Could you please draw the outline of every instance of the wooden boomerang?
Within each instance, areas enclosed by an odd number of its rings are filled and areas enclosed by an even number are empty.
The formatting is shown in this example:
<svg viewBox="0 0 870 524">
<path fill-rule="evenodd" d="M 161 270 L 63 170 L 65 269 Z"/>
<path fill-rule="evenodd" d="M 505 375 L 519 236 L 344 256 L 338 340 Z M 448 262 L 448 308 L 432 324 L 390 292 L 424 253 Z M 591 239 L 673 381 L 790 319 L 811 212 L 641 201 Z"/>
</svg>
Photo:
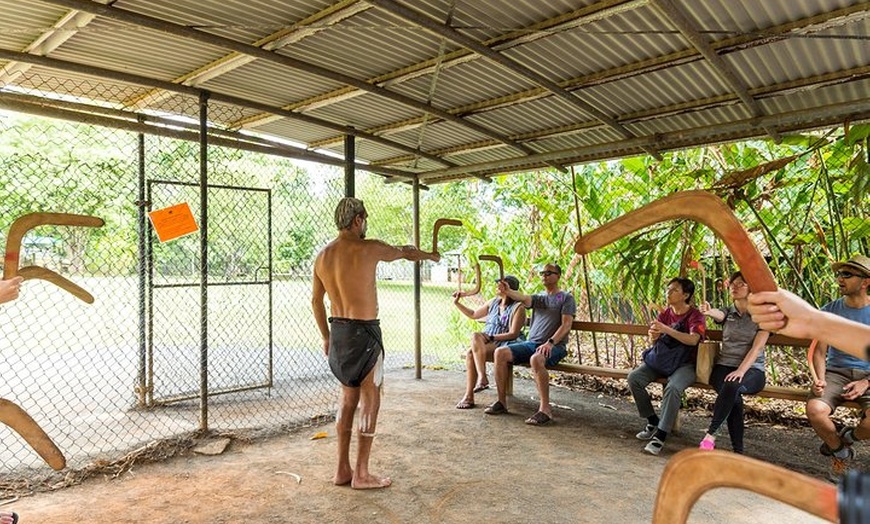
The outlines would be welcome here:
<svg viewBox="0 0 870 524">
<path fill-rule="evenodd" d="M 31 278 L 40 278 L 49 281 L 88 303 L 93 303 L 93 297 L 83 289 L 65 278 L 50 270 L 35 266 L 30 266 L 19 271 L 20 249 L 22 240 L 26 233 L 35 227 L 43 225 L 77 226 L 84 227 L 101 227 L 105 222 L 100 218 L 91 216 L 60 213 L 50 213 L 38 212 L 24 215 L 16 219 L 11 225 L 7 236 L 5 254 L 4 279 L 12 278 L 20 274 L 26 279 Z"/>
<path fill-rule="evenodd" d="M 504 280 L 504 270 L 502 258 L 498 256 L 494 255 L 479 255 L 478 258 L 480 260 L 484 260 L 493 262 L 497 264 L 499 269 L 499 281 Z"/>
<path fill-rule="evenodd" d="M 769 267 L 746 231 L 728 206 L 718 196 L 700 189 L 675 193 L 626 214 L 579 238 L 575 244 L 575 251 L 582 255 L 592 252 L 644 227 L 668 220 L 677 219 L 690 219 L 703 224 L 710 228 L 725 244 L 741 271 L 744 278 L 754 292 L 777 290 L 777 285 Z M 818 380 L 812 361 L 815 346 L 811 345 L 807 354 L 811 374 L 814 381 Z"/>
<path fill-rule="evenodd" d="M 460 289 L 459 296 L 464 297 L 475 295 L 479 293 L 481 289 L 481 271 L 479 263 L 475 263 L 475 267 L 476 287 L 469 291 L 461 291 Z M 461 282 L 460 287 L 461 289 Z"/>
<path fill-rule="evenodd" d="M 710 451 L 694 449 L 680 451 L 667 463 L 660 480 L 652 520 L 652 524 L 685 524 L 693 504 L 708 490 L 719 487 L 737 488 L 752 491 L 798 508 L 830 522 L 839 522 L 839 516 L 836 486 L 765 462 L 736 454 L 717 450 Z"/>
<path fill-rule="evenodd" d="M 65 457 L 50 438 L 42 429 L 24 410 L 14 403 L 5 399 L 0 399 L 0 421 L 14 430 L 55 470 L 62 470 L 66 464 Z"/>
<path fill-rule="evenodd" d="M 437 245 L 438 243 L 438 234 L 441 227 L 447 225 L 458 226 L 462 226 L 463 224 L 460 220 L 454 219 L 442 218 L 438 218 L 435 222 L 433 226 L 433 230 L 432 253 L 438 253 Z"/>
</svg>

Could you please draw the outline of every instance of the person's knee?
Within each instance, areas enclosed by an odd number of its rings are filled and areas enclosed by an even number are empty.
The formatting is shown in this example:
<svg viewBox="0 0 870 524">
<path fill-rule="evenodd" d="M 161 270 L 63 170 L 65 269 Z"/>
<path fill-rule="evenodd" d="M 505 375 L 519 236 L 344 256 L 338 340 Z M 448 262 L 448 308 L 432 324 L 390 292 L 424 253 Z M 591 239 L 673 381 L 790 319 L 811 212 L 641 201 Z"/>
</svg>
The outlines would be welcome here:
<svg viewBox="0 0 870 524">
<path fill-rule="evenodd" d="M 832 409 L 824 402 L 820 400 L 811 400 L 807 402 L 806 411 L 807 416 L 810 421 L 817 421 L 827 419 L 832 413 Z"/>
<path fill-rule="evenodd" d="M 546 372 L 546 363 L 547 359 L 543 354 L 539 353 L 535 353 L 530 359 L 530 366 L 533 371 L 538 372 Z"/>
<path fill-rule="evenodd" d="M 476 332 L 472 334 L 471 340 L 472 342 L 472 347 L 475 347 L 477 345 L 485 345 L 487 342 L 487 336 L 480 332 Z"/>
<path fill-rule="evenodd" d="M 512 361 L 512 353 L 508 347 L 498 347 L 494 352 L 493 361 L 498 364 L 501 363 L 508 363 Z"/>
</svg>

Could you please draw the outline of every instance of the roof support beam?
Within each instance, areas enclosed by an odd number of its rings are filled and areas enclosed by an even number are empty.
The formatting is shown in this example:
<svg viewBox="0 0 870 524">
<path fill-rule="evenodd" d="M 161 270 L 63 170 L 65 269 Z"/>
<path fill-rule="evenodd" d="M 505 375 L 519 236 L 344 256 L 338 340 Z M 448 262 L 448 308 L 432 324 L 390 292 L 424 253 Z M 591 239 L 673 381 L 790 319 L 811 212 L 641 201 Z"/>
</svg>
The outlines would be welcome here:
<svg viewBox="0 0 870 524">
<path fill-rule="evenodd" d="M 331 6 L 292 25 L 256 41 L 252 45 L 269 51 L 273 51 L 301 41 L 322 31 L 331 26 L 360 12 L 370 9 L 372 6 L 358 0 L 343 0 L 337 4 Z M 175 78 L 171 82 L 192 86 L 200 86 L 208 81 L 256 60 L 256 57 L 233 52 L 182 76 Z M 172 96 L 168 91 L 153 90 L 126 102 L 125 106 L 144 108 Z M 275 115 L 271 115 L 262 123 L 266 123 L 275 119 Z M 320 24 L 315 27 L 307 27 L 312 24 Z"/>
<path fill-rule="evenodd" d="M 112 79 L 124 83 L 151 87 L 198 98 L 201 89 L 172 83 L 147 77 L 41 56 L 15 52 L 0 49 L 0 60 L 19 61 L 59 70 L 84 74 L 100 78 Z M 384 145 L 416 156 L 418 155 L 443 165 L 454 166 L 452 162 L 405 145 L 343 125 L 261 103 L 233 96 L 211 92 L 210 100 L 270 113 L 290 119 L 334 130 L 344 135 L 350 135 Z"/>
<path fill-rule="evenodd" d="M 845 120 L 858 121 L 870 119 L 870 97 L 859 103 L 852 101 L 829 106 L 743 120 L 646 137 L 607 143 L 540 154 L 529 157 L 502 160 L 429 172 L 420 176 L 421 182 L 437 183 L 465 177 L 472 171 L 492 175 L 500 172 L 539 168 L 547 162 L 573 164 L 608 158 L 641 154 L 643 146 L 651 146 L 661 150 L 675 149 L 692 146 L 701 143 L 709 143 L 756 137 L 763 133 L 762 126 L 774 126 L 783 130 L 802 129 L 839 125 Z"/>
<path fill-rule="evenodd" d="M 171 138 L 198 142 L 201 134 L 197 131 L 184 129 L 179 126 L 156 125 L 137 121 L 135 113 L 125 113 L 126 118 L 120 118 L 120 114 L 112 115 L 108 113 L 97 114 L 86 111 L 84 106 L 78 106 L 73 109 L 71 105 L 59 104 L 55 107 L 52 99 L 40 99 L 39 103 L 29 102 L 25 96 L 0 93 L 0 108 L 18 112 L 85 123 L 92 125 L 143 133 Z M 344 160 L 337 158 L 279 144 L 269 145 L 248 141 L 242 136 L 235 139 L 228 138 L 228 132 L 224 132 L 219 136 L 209 136 L 209 145 L 219 146 L 296 159 L 340 167 L 344 165 Z M 399 177 L 412 182 L 418 175 L 399 170 L 361 164 L 356 164 L 357 169 L 374 173 L 389 177 Z"/>
<path fill-rule="evenodd" d="M 720 55 L 769 44 L 773 41 L 791 37 L 796 34 L 804 35 L 826 30 L 847 23 L 851 20 L 865 18 L 870 10 L 870 4 L 858 4 L 798 21 L 768 28 L 764 32 L 737 36 L 713 42 L 710 46 Z M 688 49 L 576 78 L 559 83 L 563 88 L 569 90 L 600 85 L 626 78 L 689 63 L 703 58 L 695 48 Z M 486 100 L 450 109 L 452 113 L 467 116 L 527 102 L 548 96 L 548 92 L 541 87 L 493 99 Z M 387 136 L 418 127 L 422 121 L 420 117 L 373 128 L 367 129 L 370 133 L 380 136 Z M 312 143 L 311 146 L 327 148 L 340 144 L 343 138 L 339 135 Z"/>
<path fill-rule="evenodd" d="M 735 71 L 716 51 L 680 8 L 671 0 L 652 0 L 652 4 L 669 20 L 701 55 L 705 58 L 720 77 L 739 98 L 749 110 L 751 116 L 756 117 L 764 116 L 764 111 L 748 92 L 748 89 L 740 79 Z M 766 127 L 765 131 L 778 143 L 782 140 L 775 128 Z"/>
<path fill-rule="evenodd" d="M 90 0 L 40 0 L 45 3 L 80 10 L 135 26 L 151 29 L 156 31 L 234 51 L 308 73 L 323 78 L 349 85 L 400 104 L 428 113 L 494 139 L 525 154 L 534 154 L 533 150 L 481 125 L 466 120 L 447 111 L 415 99 L 366 82 L 340 72 L 330 70 L 324 67 L 243 43 L 152 17 L 96 3 Z"/>
</svg>

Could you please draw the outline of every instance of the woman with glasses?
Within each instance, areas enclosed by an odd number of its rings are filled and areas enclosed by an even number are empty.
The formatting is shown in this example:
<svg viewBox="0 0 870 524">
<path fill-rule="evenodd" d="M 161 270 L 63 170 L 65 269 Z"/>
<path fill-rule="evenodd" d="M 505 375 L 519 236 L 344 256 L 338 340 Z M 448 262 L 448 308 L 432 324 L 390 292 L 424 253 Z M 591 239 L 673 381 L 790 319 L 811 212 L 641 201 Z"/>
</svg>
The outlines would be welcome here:
<svg viewBox="0 0 870 524">
<path fill-rule="evenodd" d="M 712 418 L 706 434 L 700 444 L 701 449 L 711 450 L 715 448 L 716 435 L 722 424 L 726 419 L 733 451 L 743 454 L 744 416 L 742 394 L 755 394 L 764 388 L 766 380 L 764 347 L 769 336 L 769 332 L 760 330 L 748 311 L 748 297 L 751 289 L 739 271 L 731 275 L 728 287 L 734 304 L 723 310 L 713 308 L 706 302 L 700 305 L 700 311 L 722 327 L 722 345 L 710 376 L 710 383 L 718 394 L 714 405 Z"/>
</svg>

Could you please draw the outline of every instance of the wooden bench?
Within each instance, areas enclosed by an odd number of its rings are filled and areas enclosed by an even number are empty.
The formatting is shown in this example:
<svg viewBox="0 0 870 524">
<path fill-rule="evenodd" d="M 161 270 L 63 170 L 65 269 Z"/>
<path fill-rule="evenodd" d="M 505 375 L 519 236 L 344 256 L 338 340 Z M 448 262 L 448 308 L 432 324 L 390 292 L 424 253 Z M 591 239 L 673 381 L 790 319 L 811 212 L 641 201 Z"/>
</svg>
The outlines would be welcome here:
<svg viewBox="0 0 870 524">
<path fill-rule="evenodd" d="M 648 326 L 626 324 L 573 321 L 572 331 L 595 333 L 605 333 L 640 336 L 646 340 Z M 564 361 L 547 369 L 568 373 L 576 373 L 618 379 L 626 379 L 631 370 L 568 363 Z M 768 385 L 755 396 L 805 402 L 810 391 L 806 388 L 788 387 Z M 772 334 L 768 340 L 767 347 L 774 346 L 789 346 L 807 348 L 811 341 Z M 722 330 L 707 330 L 707 340 L 722 342 Z M 508 394 L 512 394 L 513 388 L 513 373 L 509 373 L 506 390 Z M 690 387 L 705 389 L 713 389 L 711 385 L 695 381 Z M 844 406 L 850 408 L 861 408 L 856 402 L 846 402 Z M 660 383 L 665 384 L 667 379 L 658 379 Z M 528 367 L 527 363 L 522 365 Z"/>
</svg>

